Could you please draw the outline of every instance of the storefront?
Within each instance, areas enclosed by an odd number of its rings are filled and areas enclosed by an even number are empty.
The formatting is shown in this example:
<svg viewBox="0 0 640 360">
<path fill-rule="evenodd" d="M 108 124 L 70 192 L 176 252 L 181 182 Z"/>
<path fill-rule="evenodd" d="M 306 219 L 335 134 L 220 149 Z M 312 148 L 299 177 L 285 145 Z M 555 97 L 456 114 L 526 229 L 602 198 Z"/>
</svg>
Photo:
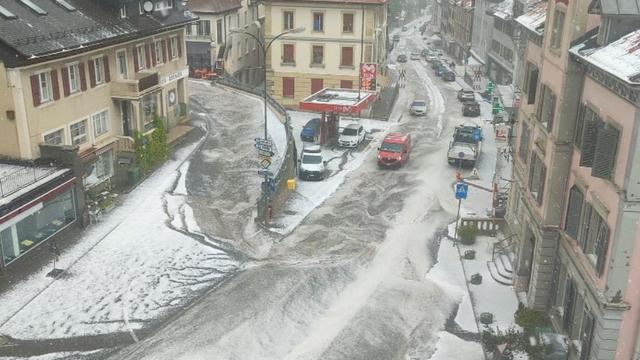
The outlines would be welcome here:
<svg viewBox="0 0 640 360">
<path fill-rule="evenodd" d="M 47 192 L 21 206 L 14 209 L 0 217 L 0 253 L 1 267 L 5 267 L 34 249 L 74 223 L 77 219 L 75 192 L 73 185 L 76 180 L 72 178 L 56 186 Z"/>
</svg>

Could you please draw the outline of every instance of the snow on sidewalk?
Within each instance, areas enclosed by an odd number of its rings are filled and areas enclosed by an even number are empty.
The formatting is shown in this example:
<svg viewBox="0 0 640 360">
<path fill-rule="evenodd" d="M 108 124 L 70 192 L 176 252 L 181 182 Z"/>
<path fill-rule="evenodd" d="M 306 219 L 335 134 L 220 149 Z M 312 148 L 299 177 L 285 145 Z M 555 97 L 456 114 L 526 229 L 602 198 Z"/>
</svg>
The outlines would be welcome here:
<svg viewBox="0 0 640 360">
<path fill-rule="evenodd" d="M 184 161 L 195 151 L 199 143 L 193 143 L 177 151 L 174 156 L 128 195 L 121 206 L 117 207 L 98 224 L 88 229 L 74 246 L 63 253 L 56 267 L 66 270 L 66 276 L 54 281 L 44 275 L 51 269 L 46 266 L 12 289 L 1 295 L 0 333 L 22 339 L 47 339 L 130 331 L 143 328 L 155 320 L 166 318 L 169 314 L 190 301 L 202 291 L 214 285 L 226 274 L 235 270 L 238 265 L 230 256 L 205 239 L 200 242 L 184 233 L 190 230 L 197 230 L 192 214 L 185 202 L 184 180 L 188 166 Z M 170 229 L 169 222 L 177 227 L 181 232 Z"/>
</svg>

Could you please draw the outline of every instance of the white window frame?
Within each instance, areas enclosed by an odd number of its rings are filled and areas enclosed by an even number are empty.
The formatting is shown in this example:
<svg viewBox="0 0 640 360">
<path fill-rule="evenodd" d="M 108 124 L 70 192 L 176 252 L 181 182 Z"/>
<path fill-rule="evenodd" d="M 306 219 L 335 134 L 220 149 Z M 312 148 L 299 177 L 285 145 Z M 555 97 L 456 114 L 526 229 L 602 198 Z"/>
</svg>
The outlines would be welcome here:
<svg viewBox="0 0 640 360">
<path fill-rule="evenodd" d="M 155 59 L 155 62 L 156 66 L 162 65 L 163 64 L 162 47 L 162 41 L 160 40 L 155 40 L 154 43 L 154 53 L 153 55 Z"/>
<path fill-rule="evenodd" d="M 178 49 L 179 43 L 178 45 L 178 40 L 177 36 L 174 36 L 170 37 L 170 56 L 172 60 L 178 58 Z"/>
<path fill-rule="evenodd" d="M 35 74 L 38 76 L 38 86 L 39 90 L 40 104 L 47 103 L 53 101 L 53 95 L 51 75 L 51 69 L 46 69 Z M 43 95 L 46 93 L 46 97 Z M 42 83 L 44 79 L 44 84 Z"/>
<path fill-rule="evenodd" d="M 88 142 L 89 142 L 89 123 L 88 118 L 84 118 L 80 120 L 69 124 L 69 131 L 71 143 L 73 145 L 82 145 Z M 73 134 L 73 126 L 81 123 L 83 122 L 85 123 L 84 130 L 84 134 L 75 136 Z M 84 136 L 84 141 L 76 143 L 77 138 L 78 139 L 82 139 Z"/>
<path fill-rule="evenodd" d="M 120 18 L 125 18 L 127 17 L 127 13 L 126 6 L 125 4 L 121 4 L 119 10 Z"/>
<path fill-rule="evenodd" d="M 126 49 L 123 49 L 116 51 L 116 66 L 118 73 L 118 77 L 121 79 L 126 79 L 128 75 L 127 54 Z M 120 59 L 119 54 L 124 54 L 123 59 L 124 57 L 124 63 L 122 64 L 120 63 Z"/>
<path fill-rule="evenodd" d="M 283 30 L 290 30 L 295 28 L 295 12 L 292 10 L 283 10 Z M 291 13 L 291 24 L 288 24 L 287 13 Z"/>
<path fill-rule="evenodd" d="M 95 113 L 91 114 L 91 123 L 93 127 L 93 132 L 96 138 L 97 138 L 109 132 L 109 113 L 108 108 L 106 108 L 102 110 Z M 104 113 L 105 114 L 104 119 L 104 124 L 100 124 L 100 126 L 97 126 L 96 120 L 98 115 L 99 116 Z M 100 132 L 98 131 L 101 130 Z"/>
<path fill-rule="evenodd" d="M 102 56 L 98 56 L 93 58 L 94 64 L 94 77 L 96 86 L 105 83 L 105 74 L 104 57 Z"/>
<path fill-rule="evenodd" d="M 143 44 L 136 46 L 137 60 L 138 64 L 138 68 L 139 70 L 143 70 L 147 69 L 146 58 L 146 46 Z"/>
<path fill-rule="evenodd" d="M 245 55 L 248 55 L 250 51 L 249 39 L 245 37 L 244 42 Z"/>
<path fill-rule="evenodd" d="M 80 87 L 79 68 L 79 64 L 80 63 L 76 62 L 66 64 L 67 71 L 67 75 L 69 87 L 69 94 L 74 94 L 80 92 Z"/>
<path fill-rule="evenodd" d="M 158 11 L 162 10 L 171 9 L 173 8 L 173 0 L 158 0 L 160 1 L 156 1 L 154 5 L 154 11 Z"/>
<path fill-rule="evenodd" d="M 49 143 L 46 143 L 46 136 L 56 133 L 60 131 L 62 132 L 61 141 L 59 144 L 50 144 L 51 145 L 64 145 L 66 140 L 65 128 L 64 127 L 60 127 L 58 128 L 57 128 L 42 134 L 42 140 L 44 144 L 47 144 Z"/>
</svg>

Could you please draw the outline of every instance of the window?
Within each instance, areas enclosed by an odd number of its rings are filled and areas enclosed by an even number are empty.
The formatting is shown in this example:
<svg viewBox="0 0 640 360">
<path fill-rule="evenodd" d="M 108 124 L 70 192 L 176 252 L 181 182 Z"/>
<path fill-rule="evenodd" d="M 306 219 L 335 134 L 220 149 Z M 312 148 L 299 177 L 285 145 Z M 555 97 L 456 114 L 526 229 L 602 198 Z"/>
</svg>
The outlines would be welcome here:
<svg viewBox="0 0 640 360">
<path fill-rule="evenodd" d="M 321 45 L 313 45 L 312 48 L 312 64 L 315 65 L 322 65 L 324 61 L 324 47 Z"/>
<path fill-rule="evenodd" d="M 220 18 L 216 23 L 216 40 L 218 44 L 222 44 L 223 42 L 223 32 L 222 21 Z"/>
<path fill-rule="evenodd" d="M 527 156 L 529 148 L 530 134 L 530 130 L 528 125 L 526 121 L 522 121 L 522 130 L 521 134 L 519 147 L 518 154 L 523 163 L 527 164 Z"/>
<path fill-rule="evenodd" d="M 550 49 L 560 49 L 562 39 L 565 13 L 557 8 L 554 13 L 554 17 L 553 24 L 550 41 Z"/>
<path fill-rule="evenodd" d="M 174 59 L 178 57 L 178 41 L 177 37 L 171 37 L 170 40 L 171 54 L 171 58 Z"/>
<path fill-rule="evenodd" d="M 533 104 L 535 103 L 537 88 L 539 71 L 537 66 L 529 62 L 528 62 L 526 66 L 526 71 L 525 82 L 523 87 L 527 93 L 527 104 Z"/>
<path fill-rule="evenodd" d="M 109 111 L 105 110 L 92 116 L 92 121 L 93 123 L 95 136 L 97 137 L 107 132 L 108 130 L 108 112 Z"/>
<path fill-rule="evenodd" d="M 341 80 L 340 83 L 340 88 L 343 89 L 352 89 L 353 87 L 353 81 L 349 80 Z"/>
<path fill-rule="evenodd" d="M 354 25 L 354 14 L 352 13 L 345 13 L 347 14 L 343 14 L 343 33 L 353 33 Z"/>
<path fill-rule="evenodd" d="M 162 41 L 160 40 L 156 40 L 154 43 L 154 50 L 155 64 L 162 64 L 163 62 L 162 49 Z"/>
<path fill-rule="evenodd" d="M 245 55 L 248 55 L 249 53 L 250 47 L 249 43 L 249 39 L 247 38 L 245 38 L 244 41 Z"/>
<path fill-rule="evenodd" d="M 541 101 L 538 108 L 538 118 L 541 123 L 546 127 L 547 131 L 552 131 L 553 123 L 555 114 L 556 96 L 550 88 L 543 84 L 541 91 Z"/>
<path fill-rule="evenodd" d="M 294 12 L 292 11 L 284 11 L 283 18 L 284 16 L 284 21 L 283 26 L 284 30 L 290 30 L 294 28 Z"/>
<path fill-rule="evenodd" d="M 87 132 L 87 120 L 85 119 L 70 125 L 70 129 L 71 139 L 73 145 L 80 145 L 88 141 Z"/>
<path fill-rule="evenodd" d="M 117 67 L 118 75 L 120 79 L 126 79 L 127 77 L 127 64 L 126 51 L 124 50 L 119 50 L 116 54 L 116 63 Z"/>
<path fill-rule="evenodd" d="M 64 129 L 61 129 L 54 131 L 44 135 L 44 143 L 50 145 L 62 145 L 64 142 Z"/>
<path fill-rule="evenodd" d="M 208 36 L 211 34 L 210 25 L 210 21 L 208 20 L 199 20 L 197 23 L 197 35 L 200 36 Z"/>
<path fill-rule="evenodd" d="M 159 114 L 159 102 L 157 94 L 152 93 L 147 95 L 143 97 L 142 101 L 143 109 L 143 127 L 144 131 L 148 131 L 154 128 L 153 122 L 156 115 Z"/>
<path fill-rule="evenodd" d="M 113 160 L 113 150 L 108 150 L 98 155 L 97 160 L 92 164 L 87 167 L 86 174 L 84 180 L 84 185 L 89 188 L 102 183 L 112 177 L 114 173 Z"/>
<path fill-rule="evenodd" d="M 593 316 L 589 310 L 585 305 L 582 318 L 582 323 L 580 331 L 579 338 L 581 345 L 580 360 L 588 360 L 590 356 L 591 348 L 592 344 L 595 321 Z"/>
<path fill-rule="evenodd" d="M 611 179 L 616 161 L 617 151 L 620 134 L 618 129 L 609 124 L 598 130 L 592 169 L 591 175 L 603 179 Z"/>
<path fill-rule="evenodd" d="M 606 252 L 608 248 L 609 234 L 609 228 L 602 216 L 596 210 L 591 204 L 585 203 L 581 216 L 580 227 L 578 237 L 578 242 L 583 252 L 591 262 L 599 276 L 603 274 L 606 257 Z"/>
<path fill-rule="evenodd" d="M 294 53 L 295 55 L 295 49 L 293 44 L 283 44 L 283 51 L 282 62 L 285 64 L 295 64 L 295 58 Z"/>
<path fill-rule="evenodd" d="M 76 64 L 72 64 L 67 66 L 68 88 L 68 94 L 72 94 L 77 93 L 80 89 L 80 85 L 79 70 L 77 62 Z"/>
<path fill-rule="evenodd" d="M 584 199 L 583 193 L 575 186 L 573 186 L 570 191 L 566 217 L 565 220 L 565 232 L 574 239 L 578 240 L 578 232 L 580 225 L 580 221 Z"/>
<path fill-rule="evenodd" d="M 139 71 L 147 68 L 146 59 L 146 49 L 144 45 L 138 45 L 136 48 L 136 57 Z"/>
<path fill-rule="evenodd" d="M 538 205 L 542 204 L 544 188 L 545 181 L 546 175 L 546 167 L 542 161 L 535 152 L 532 151 L 531 157 L 531 161 L 529 175 L 529 190 L 535 199 Z"/>
<path fill-rule="evenodd" d="M 127 17 L 126 4 L 121 4 L 120 7 L 120 18 L 125 18 Z"/>
<path fill-rule="evenodd" d="M 324 30 L 324 14 L 319 12 L 314 12 L 313 15 L 313 31 L 316 32 L 323 32 Z"/>
<path fill-rule="evenodd" d="M 311 79 L 311 94 L 314 94 L 319 91 L 323 89 L 323 79 Z"/>
<path fill-rule="evenodd" d="M 52 101 L 51 81 L 50 72 L 43 72 L 38 75 L 39 85 L 40 103 L 44 103 L 47 102 Z"/>
<path fill-rule="evenodd" d="M 573 283 L 573 279 L 567 278 L 565 285 L 565 292 L 563 301 L 563 305 L 564 311 L 562 325 L 564 330 L 569 334 L 573 323 L 574 317 L 574 312 L 576 293 L 575 285 Z"/>
<path fill-rule="evenodd" d="M 293 98 L 295 93 L 295 79 L 292 77 L 284 77 L 282 78 L 283 84 L 283 97 Z"/>
<path fill-rule="evenodd" d="M 353 66 L 353 47 L 345 46 L 344 45 L 341 49 L 341 66 Z"/>
<path fill-rule="evenodd" d="M 155 4 L 154 9 L 157 11 L 162 10 L 169 9 L 173 8 L 173 0 L 158 0 L 160 1 L 156 1 Z"/>
<path fill-rule="evenodd" d="M 186 35 L 192 35 L 193 33 L 192 25 L 191 24 L 187 24 L 189 25 L 186 25 Z"/>
<path fill-rule="evenodd" d="M 104 58 L 100 57 L 93 59 L 94 65 L 94 73 L 95 85 L 98 85 L 104 83 L 104 74 L 105 76 L 104 69 Z"/>
</svg>

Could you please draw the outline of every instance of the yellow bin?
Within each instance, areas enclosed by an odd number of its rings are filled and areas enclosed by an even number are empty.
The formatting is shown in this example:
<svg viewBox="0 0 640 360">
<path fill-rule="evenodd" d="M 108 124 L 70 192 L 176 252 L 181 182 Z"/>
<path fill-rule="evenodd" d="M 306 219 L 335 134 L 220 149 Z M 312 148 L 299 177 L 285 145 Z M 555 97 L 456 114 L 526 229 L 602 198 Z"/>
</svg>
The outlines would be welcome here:
<svg viewBox="0 0 640 360">
<path fill-rule="evenodd" d="M 296 184 L 296 180 L 294 179 L 288 179 L 287 182 L 287 186 L 288 190 L 292 190 L 291 191 L 295 190 Z"/>
</svg>

